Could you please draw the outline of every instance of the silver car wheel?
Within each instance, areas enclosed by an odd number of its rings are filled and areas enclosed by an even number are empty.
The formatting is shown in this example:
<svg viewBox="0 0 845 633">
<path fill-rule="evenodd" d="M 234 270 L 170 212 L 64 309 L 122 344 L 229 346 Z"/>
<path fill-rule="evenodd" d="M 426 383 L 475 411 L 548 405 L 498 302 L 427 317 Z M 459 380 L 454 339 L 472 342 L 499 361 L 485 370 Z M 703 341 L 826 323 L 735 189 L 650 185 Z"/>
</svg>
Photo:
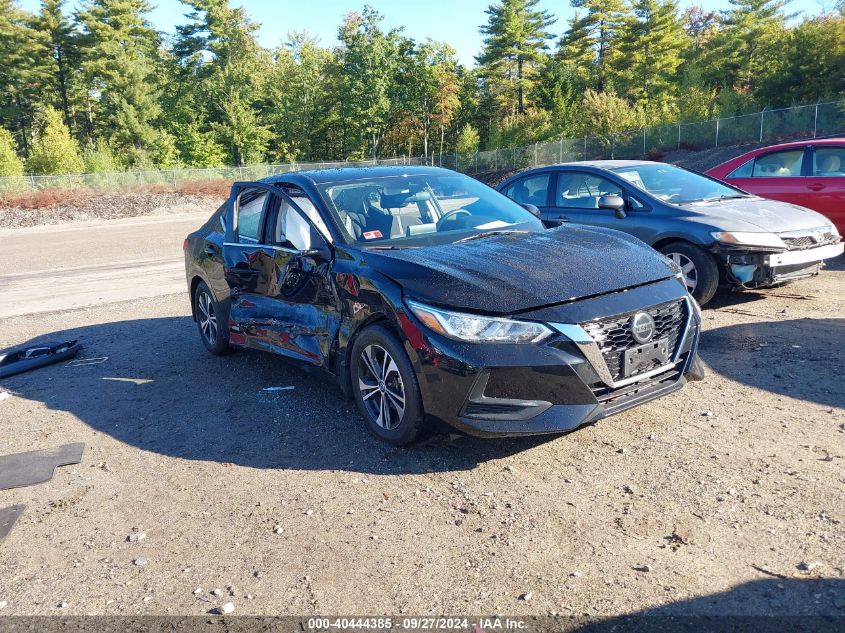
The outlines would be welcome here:
<svg viewBox="0 0 845 633">
<path fill-rule="evenodd" d="M 689 293 L 693 293 L 698 284 L 698 275 L 697 270 L 693 262 L 687 257 L 680 253 L 667 253 L 666 256 L 670 258 L 680 269 L 684 276 L 685 283 Z"/>
<path fill-rule="evenodd" d="M 217 320 L 214 308 L 214 303 L 208 292 L 201 292 L 198 297 L 197 305 L 198 311 L 197 316 L 201 331 L 207 342 L 211 345 L 215 345 L 218 333 L 217 324 Z"/>
<path fill-rule="evenodd" d="M 378 345 L 372 344 L 364 348 L 358 360 L 358 386 L 361 397 L 367 411 L 378 426 L 387 430 L 395 429 L 402 421 L 405 411 L 405 388 L 396 362 L 384 348 Z"/>
</svg>

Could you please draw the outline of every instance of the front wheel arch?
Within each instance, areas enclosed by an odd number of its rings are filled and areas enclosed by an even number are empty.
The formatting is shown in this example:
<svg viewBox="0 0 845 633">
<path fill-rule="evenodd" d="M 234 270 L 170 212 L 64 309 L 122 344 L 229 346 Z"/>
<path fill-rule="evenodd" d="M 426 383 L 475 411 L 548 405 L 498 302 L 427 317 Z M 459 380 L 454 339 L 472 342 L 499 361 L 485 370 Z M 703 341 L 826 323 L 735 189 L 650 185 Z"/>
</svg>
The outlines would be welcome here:
<svg viewBox="0 0 845 633">
<path fill-rule="evenodd" d="M 720 267 L 713 255 L 702 247 L 689 241 L 676 239 L 677 240 L 669 240 L 657 249 L 663 254 L 677 253 L 686 258 L 693 264 L 696 275 L 695 290 L 690 290 L 690 294 L 703 306 L 712 299 L 718 288 L 720 273 Z"/>
</svg>

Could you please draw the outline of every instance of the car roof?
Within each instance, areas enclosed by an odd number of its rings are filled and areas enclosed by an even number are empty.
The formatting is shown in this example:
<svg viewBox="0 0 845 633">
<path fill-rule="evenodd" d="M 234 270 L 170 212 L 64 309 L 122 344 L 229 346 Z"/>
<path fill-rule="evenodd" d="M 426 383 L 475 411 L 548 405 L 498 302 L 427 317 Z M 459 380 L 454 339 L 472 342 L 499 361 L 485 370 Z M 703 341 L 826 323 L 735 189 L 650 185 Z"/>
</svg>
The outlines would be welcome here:
<svg viewBox="0 0 845 633">
<path fill-rule="evenodd" d="M 456 171 L 435 167 L 409 165 L 401 166 L 357 166 L 284 173 L 268 177 L 260 181 L 266 183 L 307 181 L 314 184 L 321 184 L 356 181 L 394 176 L 453 175 L 458 175 Z"/>
<path fill-rule="evenodd" d="M 845 137 L 832 137 L 830 138 L 816 138 L 777 144 L 763 147 L 750 150 L 754 152 L 767 152 L 772 150 L 796 148 L 802 148 L 811 145 L 827 144 L 838 145 L 845 145 Z"/>
</svg>

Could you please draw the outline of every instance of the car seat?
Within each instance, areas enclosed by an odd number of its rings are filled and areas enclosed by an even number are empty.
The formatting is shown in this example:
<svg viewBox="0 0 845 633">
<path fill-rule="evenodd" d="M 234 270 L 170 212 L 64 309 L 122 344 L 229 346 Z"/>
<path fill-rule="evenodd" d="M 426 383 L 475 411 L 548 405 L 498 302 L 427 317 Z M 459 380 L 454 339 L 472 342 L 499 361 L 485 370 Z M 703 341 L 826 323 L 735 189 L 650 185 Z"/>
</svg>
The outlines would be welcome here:
<svg viewBox="0 0 845 633">
<path fill-rule="evenodd" d="M 840 176 L 845 175 L 841 170 L 841 161 L 840 157 L 834 154 L 830 154 L 825 156 L 821 164 L 818 175 L 827 176 Z"/>
</svg>

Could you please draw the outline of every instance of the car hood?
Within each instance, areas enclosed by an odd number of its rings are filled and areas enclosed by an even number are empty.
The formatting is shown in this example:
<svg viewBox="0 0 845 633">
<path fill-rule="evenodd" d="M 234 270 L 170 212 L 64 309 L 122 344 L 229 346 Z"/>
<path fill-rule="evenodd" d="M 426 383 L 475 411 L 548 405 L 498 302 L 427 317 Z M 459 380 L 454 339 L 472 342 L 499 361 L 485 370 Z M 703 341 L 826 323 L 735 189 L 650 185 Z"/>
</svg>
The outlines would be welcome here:
<svg viewBox="0 0 845 633">
<path fill-rule="evenodd" d="M 700 216 L 709 223 L 721 230 L 730 231 L 772 232 L 777 233 L 814 228 L 829 225 L 830 221 L 819 213 L 793 204 L 761 198 L 755 197 L 717 201 L 688 203 L 681 208 Z"/>
<path fill-rule="evenodd" d="M 675 274 L 674 264 L 637 239 L 618 231 L 573 225 L 568 225 L 536 233 L 498 235 L 464 242 L 410 249 L 367 252 L 367 261 L 376 270 L 401 285 L 407 297 L 443 307 L 493 314 L 511 314 L 539 307 L 607 293 L 664 279 Z"/>
</svg>

